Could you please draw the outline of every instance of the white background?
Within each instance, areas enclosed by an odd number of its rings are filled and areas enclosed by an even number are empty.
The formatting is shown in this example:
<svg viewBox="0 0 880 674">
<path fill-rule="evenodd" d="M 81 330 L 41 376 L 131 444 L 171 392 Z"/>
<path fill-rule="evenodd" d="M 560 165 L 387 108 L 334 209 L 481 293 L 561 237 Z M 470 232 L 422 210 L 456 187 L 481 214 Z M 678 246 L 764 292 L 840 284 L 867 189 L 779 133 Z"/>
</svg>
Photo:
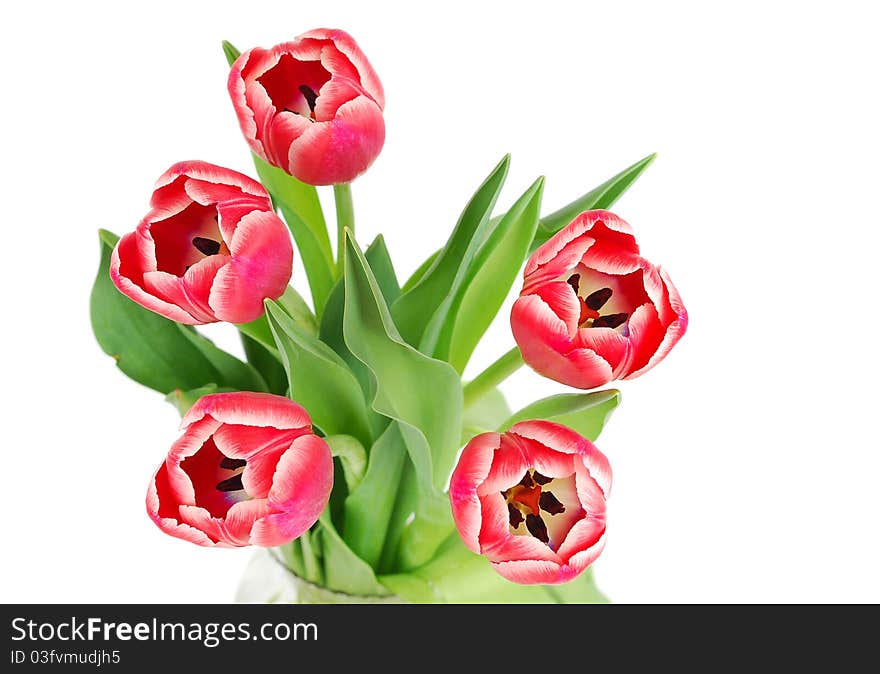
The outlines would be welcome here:
<svg viewBox="0 0 880 674">
<path fill-rule="evenodd" d="M 705 3 L 373 3 L 327 2 L 20 3 L 6 6 L 1 28 L 4 57 L 0 134 L 3 355 L 3 542 L 0 599 L 4 602 L 228 602 L 251 552 L 206 550 L 160 534 L 144 513 L 145 484 L 177 434 L 178 415 L 160 396 L 124 378 L 92 339 L 88 319 L 88 296 L 98 258 L 97 228 L 128 232 L 145 212 L 153 181 L 174 161 L 199 158 L 254 174 L 225 89 L 224 37 L 240 47 L 269 46 L 316 26 L 343 27 L 355 36 L 378 71 L 387 92 L 387 145 L 370 172 L 354 184 L 360 240 L 384 231 L 402 277 L 442 243 L 471 192 L 506 151 L 514 155 L 502 208 L 540 174 L 546 175 L 545 212 L 554 209 L 654 150 L 660 158 L 614 209 L 637 229 L 644 255 L 668 268 L 691 314 L 689 333 L 650 375 L 622 384 L 624 402 L 599 442 L 614 467 L 608 546 L 595 567 L 600 586 L 617 602 L 880 602 L 877 316 L 878 124 L 876 19 L 863 3 Z M 505 387 L 514 405 L 562 390 L 523 369 Z M 473 364 L 482 367 L 512 345 L 504 309 Z M 230 327 L 221 325 L 208 333 L 224 345 L 236 343 Z M 306 290 L 299 268 L 294 283 Z"/>
</svg>

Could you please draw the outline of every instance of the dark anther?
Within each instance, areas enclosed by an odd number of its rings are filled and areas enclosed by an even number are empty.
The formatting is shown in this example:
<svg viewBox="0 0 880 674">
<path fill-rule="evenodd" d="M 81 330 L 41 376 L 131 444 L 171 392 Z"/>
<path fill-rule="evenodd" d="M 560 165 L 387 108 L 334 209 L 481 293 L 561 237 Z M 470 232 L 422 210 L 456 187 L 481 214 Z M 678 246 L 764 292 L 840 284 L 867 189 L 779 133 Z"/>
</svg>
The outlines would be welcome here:
<svg viewBox="0 0 880 674">
<path fill-rule="evenodd" d="M 613 293 L 612 289 L 606 287 L 592 293 L 585 298 L 585 303 L 591 310 L 598 311 L 605 305 L 612 295 Z"/>
<path fill-rule="evenodd" d="M 245 466 L 247 462 L 243 459 L 237 459 L 224 456 L 219 467 L 230 470 L 235 470 L 241 468 Z"/>
<path fill-rule="evenodd" d="M 628 319 L 629 315 L 628 313 L 619 313 L 617 314 L 613 314 L 602 316 L 594 320 L 592 327 L 602 327 L 615 328 L 623 324 Z"/>
<path fill-rule="evenodd" d="M 236 491 L 244 489 L 242 481 L 242 474 L 240 473 L 218 483 L 217 482 L 216 489 L 223 492 Z"/>
<path fill-rule="evenodd" d="M 568 278 L 567 282 L 573 289 L 577 294 L 579 289 L 580 274 L 574 274 Z"/>
<path fill-rule="evenodd" d="M 511 527 L 516 528 L 523 522 L 523 517 L 520 511 L 512 504 L 508 502 L 509 522 Z"/>
<path fill-rule="evenodd" d="M 203 254 L 207 256 L 215 255 L 219 253 L 221 245 L 219 242 L 209 238 L 199 237 L 194 237 L 192 240 L 192 245 Z"/>
<path fill-rule="evenodd" d="M 552 515 L 559 514 L 565 512 L 565 507 L 550 491 L 543 491 L 540 496 L 539 504 L 541 509 L 542 510 Z"/>
<path fill-rule="evenodd" d="M 542 485 L 546 484 L 553 480 L 553 478 L 544 476 L 536 471 L 533 471 L 533 479 L 537 484 Z"/>
<path fill-rule="evenodd" d="M 544 543 L 549 545 L 549 538 L 546 526 L 541 517 L 530 513 L 526 518 L 526 526 L 530 534 Z"/>
<path fill-rule="evenodd" d="M 306 101 L 311 113 L 314 113 L 316 102 L 318 95 L 312 88 L 306 85 L 300 85 L 299 90 L 302 94 Z"/>
<path fill-rule="evenodd" d="M 527 471 L 521 480 L 518 484 L 523 486 L 527 488 L 531 488 L 534 484 L 533 480 L 528 471 Z"/>
</svg>

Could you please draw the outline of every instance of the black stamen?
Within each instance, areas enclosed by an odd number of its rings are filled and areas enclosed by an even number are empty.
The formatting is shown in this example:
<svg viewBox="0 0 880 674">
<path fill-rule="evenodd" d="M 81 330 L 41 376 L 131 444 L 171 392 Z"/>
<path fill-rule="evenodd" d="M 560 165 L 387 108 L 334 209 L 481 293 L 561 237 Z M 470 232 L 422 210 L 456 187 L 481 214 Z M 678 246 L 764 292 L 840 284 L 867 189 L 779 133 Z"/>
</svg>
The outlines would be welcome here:
<svg viewBox="0 0 880 674">
<path fill-rule="evenodd" d="M 592 293 L 585 298 L 585 303 L 591 310 L 598 311 L 605 305 L 612 295 L 613 293 L 612 289 L 606 287 Z"/>
<path fill-rule="evenodd" d="M 235 470 L 245 466 L 247 462 L 243 459 L 237 459 L 224 456 L 219 467 L 230 470 Z"/>
<path fill-rule="evenodd" d="M 568 278 L 567 282 L 573 289 L 577 294 L 579 289 L 580 274 L 574 274 Z"/>
<path fill-rule="evenodd" d="M 314 113 L 316 102 L 318 95 L 312 88 L 306 85 L 300 85 L 299 90 L 305 99 L 309 108 L 311 113 Z"/>
<path fill-rule="evenodd" d="M 244 489 L 242 482 L 242 474 L 240 473 L 218 483 L 217 482 L 216 489 L 222 492 L 236 491 Z"/>
<path fill-rule="evenodd" d="M 549 545 L 549 538 L 546 526 L 541 517 L 530 513 L 526 518 L 526 526 L 530 534 L 544 543 Z"/>
<path fill-rule="evenodd" d="M 600 327 L 615 328 L 623 324 L 628 319 L 629 315 L 628 313 L 619 313 L 617 314 L 613 314 L 602 316 L 594 320 L 592 327 Z"/>
<path fill-rule="evenodd" d="M 540 496 L 539 503 L 541 509 L 550 514 L 553 515 L 559 514 L 565 512 L 565 507 L 550 491 L 543 491 Z"/>
<path fill-rule="evenodd" d="M 516 529 L 523 521 L 523 517 L 520 511 L 512 504 L 508 502 L 509 522 L 510 526 Z"/>
<path fill-rule="evenodd" d="M 527 488 L 531 488 L 534 484 L 533 480 L 528 471 L 527 471 L 521 480 L 518 484 L 523 486 Z"/>
<path fill-rule="evenodd" d="M 546 484 L 553 480 L 553 478 L 544 476 L 536 471 L 533 471 L 533 476 L 534 480 L 537 484 L 542 485 Z"/>
<path fill-rule="evenodd" d="M 221 246 L 220 242 L 214 240 L 209 238 L 201 237 L 194 237 L 192 240 L 192 245 L 198 250 L 206 256 L 210 256 L 218 254 Z"/>
</svg>

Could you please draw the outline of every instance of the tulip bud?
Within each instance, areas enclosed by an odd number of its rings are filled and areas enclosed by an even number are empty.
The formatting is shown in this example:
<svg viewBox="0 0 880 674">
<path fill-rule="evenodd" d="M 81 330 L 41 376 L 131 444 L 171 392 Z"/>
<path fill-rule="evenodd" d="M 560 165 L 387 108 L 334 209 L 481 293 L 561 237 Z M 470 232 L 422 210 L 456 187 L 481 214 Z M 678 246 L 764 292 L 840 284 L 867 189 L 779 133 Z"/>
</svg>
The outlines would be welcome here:
<svg viewBox="0 0 880 674">
<path fill-rule="evenodd" d="M 244 136 L 254 153 L 267 162 L 311 185 L 326 185 L 350 182 L 368 168 L 378 155 L 384 143 L 385 131 L 383 115 L 384 93 L 377 75 L 352 37 L 341 30 L 317 29 L 269 49 L 255 48 L 241 54 L 232 66 L 228 81 L 228 89 Z"/>
<path fill-rule="evenodd" d="M 604 548 L 606 503 L 611 484 L 611 470 L 607 458 L 588 440 L 568 427 L 546 421 L 522 421 L 503 433 L 484 433 L 473 438 L 465 447 L 451 478 L 449 492 L 454 520 L 465 545 L 488 558 L 498 573 L 509 580 L 523 584 L 565 582 L 577 576 L 595 560 Z"/>
<path fill-rule="evenodd" d="M 150 518 L 167 534 L 205 546 L 234 547 L 252 545 L 269 547 L 282 545 L 298 537 L 315 523 L 327 504 L 333 484 L 333 462 L 328 445 L 312 432 L 311 419 L 301 406 L 287 398 L 263 393 L 235 392 L 203 396 L 182 420 L 183 434 L 175 443 L 149 485 L 146 503 Z"/>
<path fill-rule="evenodd" d="M 511 327 L 524 361 L 538 373 L 572 387 L 587 389 L 601 386 L 615 379 L 630 379 L 643 374 L 663 359 L 685 332 L 689 318 L 680 297 L 667 273 L 641 256 L 631 226 L 609 211 L 595 210 L 583 213 L 534 252 L 526 264 L 523 288 L 511 311 Z"/>
<path fill-rule="evenodd" d="M 192 161 L 175 164 L 158 180 L 151 202 L 152 208 L 134 231 L 122 237 L 113 252 L 110 264 L 110 275 L 117 288 L 135 302 L 169 319 L 186 324 L 202 324 L 220 321 L 247 323 L 263 315 L 265 298 L 277 299 L 284 293 L 292 272 L 293 249 L 288 228 L 275 214 L 268 194 L 259 183 L 237 172 L 203 162 Z"/>
</svg>

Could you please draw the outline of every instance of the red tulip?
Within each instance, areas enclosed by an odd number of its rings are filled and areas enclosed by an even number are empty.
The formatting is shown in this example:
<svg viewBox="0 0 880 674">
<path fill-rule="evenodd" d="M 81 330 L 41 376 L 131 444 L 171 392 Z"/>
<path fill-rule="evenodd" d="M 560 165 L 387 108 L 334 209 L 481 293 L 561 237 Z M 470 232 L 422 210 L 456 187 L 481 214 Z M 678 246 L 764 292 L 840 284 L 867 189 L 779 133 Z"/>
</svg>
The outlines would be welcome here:
<svg viewBox="0 0 880 674">
<path fill-rule="evenodd" d="M 686 331 L 688 317 L 680 297 L 667 273 L 641 256 L 630 225 L 611 212 L 595 210 L 583 213 L 538 249 L 527 262 L 524 274 L 524 286 L 512 309 L 511 328 L 525 362 L 540 374 L 567 385 L 583 389 L 598 387 L 616 379 L 630 379 L 643 374 L 663 359 Z"/>
<path fill-rule="evenodd" d="M 606 502 L 611 483 L 611 470 L 607 458 L 588 440 L 567 427 L 546 421 L 522 421 L 504 433 L 484 433 L 473 438 L 464 449 L 452 476 L 449 490 L 454 520 L 464 542 L 472 551 L 485 555 L 500 574 L 509 580 L 523 584 L 567 582 L 579 574 L 596 559 L 604 547 Z"/>
<path fill-rule="evenodd" d="M 117 288 L 135 302 L 169 319 L 186 324 L 202 324 L 220 321 L 243 323 L 257 319 L 263 312 L 264 298 L 277 299 L 285 290 L 291 275 L 293 252 L 288 229 L 275 214 L 267 193 L 259 183 L 237 172 L 200 161 L 175 163 L 158 181 L 151 200 L 151 209 L 134 231 L 122 237 L 113 252 L 109 273 Z"/>
<path fill-rule="evenodd" d="M 341 30 L 317 29 L 269 49 L 255 48 L 241 54 L 232 67 L 228 81 L 228 88 L 243 133 L 252 150 L 267 162 L 312 185 L 325 185 L 349 182 L 366 170 L 378 155 L 384 143 L 385 131 L 383 116 L 384 93 L 377 75 L 352 37 Z"/>
<path fill-rule="evenodd" d="M 175 443 L 149 485 L 146 503 L 149 516 L 167 534 L 205 546 L 233 547 L 255 545 L 268 547 L 282 545 L 298 537 L 315 523 L 328 502 L 333 482 L 333 464 L 329 446 L 312 432 L 310 417 L 300 405 L 286 398 L 262 393 L 236 392 L 209 395 L 201 398 L 182 419 L 184 433 Z"/>
</svg>

